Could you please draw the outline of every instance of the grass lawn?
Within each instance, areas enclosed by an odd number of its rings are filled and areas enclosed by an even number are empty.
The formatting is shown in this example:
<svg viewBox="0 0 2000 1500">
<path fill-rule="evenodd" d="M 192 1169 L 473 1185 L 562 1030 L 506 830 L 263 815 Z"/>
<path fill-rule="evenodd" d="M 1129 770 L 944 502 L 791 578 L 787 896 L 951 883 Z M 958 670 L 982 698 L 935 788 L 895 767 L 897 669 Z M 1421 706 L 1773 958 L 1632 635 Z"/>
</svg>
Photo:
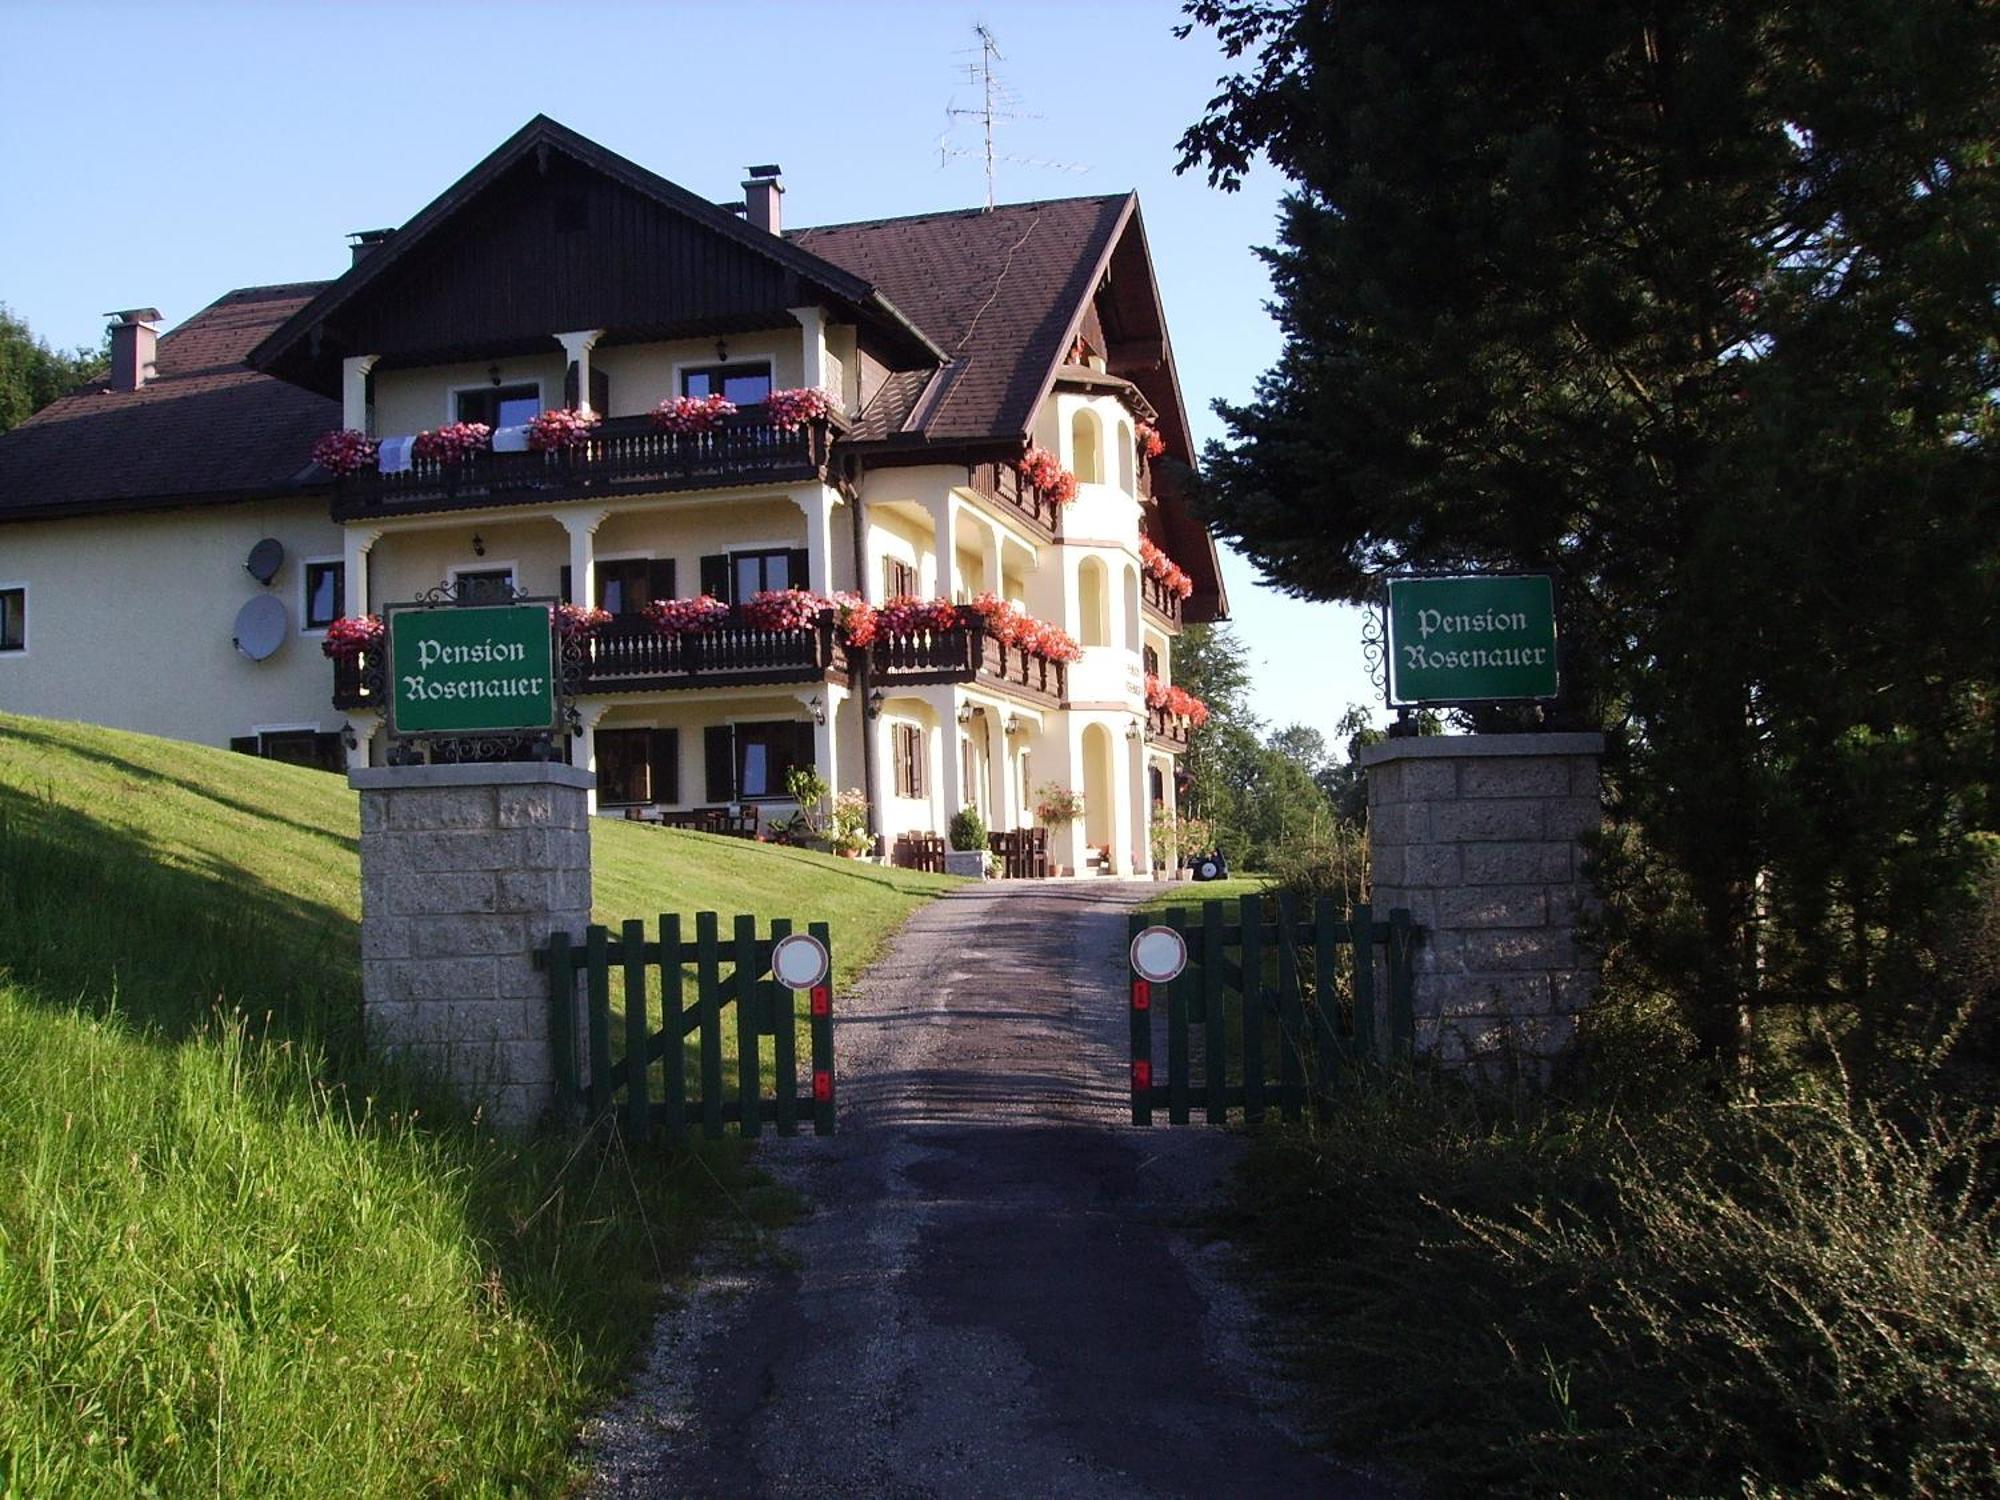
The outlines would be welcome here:
<svg viewBox="0 0 2000 1500">
<path fill-rule="evenodd" d="M 1205 902 L 1212 900 L 1234 901 L 1244 895 L 1261 893 L 1269 887 L 1270 877 L 1251 874 L 1210 882 L 1177 882 L 1169 889 L 1156 894 L 1143 903 L 1139 910 L 1149 913 L 1163 912 L 1171 907 L 1184 907 L 1198 913 Z"/>
<path fill-rule="evenodd" d="M 0 1384 L 0 1494 L 332 1495 L 555 1493 L 569 1481 L 576 1421 L 614 1389 L 647 1325 L 659 1288 L 721 1213 L 767 1218 L 783 1207 L 730 1145 L 625 1156 L 600 1138 L 502 1143 L 470 1127 L 452 1106 L 359 1055 L 357 803 L 340 778 L 140 736 L 0 715 Z M 708 909 L 830 921 L 841 975 L 851 978 L 909 911 L 950 882 L 691 834 L 602 823 L 594 827 L 600 919 Z"/>
</svg>

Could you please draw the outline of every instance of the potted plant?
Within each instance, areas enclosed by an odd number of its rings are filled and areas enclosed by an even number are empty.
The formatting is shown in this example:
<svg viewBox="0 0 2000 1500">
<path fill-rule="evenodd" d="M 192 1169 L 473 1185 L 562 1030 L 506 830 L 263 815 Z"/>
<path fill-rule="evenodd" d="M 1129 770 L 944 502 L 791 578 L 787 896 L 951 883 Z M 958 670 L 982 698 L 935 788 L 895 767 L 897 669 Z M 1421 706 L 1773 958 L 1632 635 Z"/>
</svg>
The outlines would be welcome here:
<svg viewBox="0 0 2000 1500">
<path fill-rule="evenodd" d="M 982 815 L 975 806 L 968 805 L 960 809 L 950 820 L 947 833 L 949 848 L 946 858 L 947 873 L 983 878 L 986 872 L 988 845 L 987 829 Z"/>
<path fill-rule="evenodd" d="M 1052 834 L 1058 834 L 1084 815 L 1084 803 L 1081 794 L 1057 781 L 1050 781 L 1037 789 L 1034 816 L 1037 823 L 1049 829 Z M 1072 874 L 1068 865 L 1057 865 L 1056 874 Z"/>
<path fill-rule="evenodd" d="M 866 827 L 869 804 L 864 793 L 857 789 L 851 788 L 842 792 L 834 799 L 827 829 L 827 840 L 833 852 L 846 858 L 858 858 L 871 842 Z"/>
</svg>

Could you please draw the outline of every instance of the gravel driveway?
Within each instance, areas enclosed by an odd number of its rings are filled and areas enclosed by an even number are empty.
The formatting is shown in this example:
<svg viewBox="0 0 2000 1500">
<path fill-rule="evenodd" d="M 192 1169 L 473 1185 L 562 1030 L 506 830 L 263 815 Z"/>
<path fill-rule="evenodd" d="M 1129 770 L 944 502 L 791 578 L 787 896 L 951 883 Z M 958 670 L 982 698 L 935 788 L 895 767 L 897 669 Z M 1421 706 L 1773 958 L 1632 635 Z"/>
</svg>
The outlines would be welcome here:
<svg viewBox="0 0 2000 1500">
<path fill-rule="evenodd" d="M 596 1496 L 1333 1497 L 1387 1492 L 1364 1476 L 1303 1451 L 1274 1414 L 1284 1394 L 1257 1357 L 1257 1322 L 1217 1264 L 1220 1251 L 1196 1244 L 1177 1227 L 1216 1192 L 1241 1146 L 1216 1129 L 1138 1130 L 1128 1125 L 1124 949 L 1127 911 L 1153 888 L 1104 880 L 965 887 L 920 911 L 836 1014 L 841 1134 L 767 1145 L 761 1160 L 810 1201 L 811 1215 L 781 1236 L 784 1255 L 732 1270 L 713 1265 L 687 1303 L 664 1316 L 633 1394 L 588 1427 Z"/>
</svg>

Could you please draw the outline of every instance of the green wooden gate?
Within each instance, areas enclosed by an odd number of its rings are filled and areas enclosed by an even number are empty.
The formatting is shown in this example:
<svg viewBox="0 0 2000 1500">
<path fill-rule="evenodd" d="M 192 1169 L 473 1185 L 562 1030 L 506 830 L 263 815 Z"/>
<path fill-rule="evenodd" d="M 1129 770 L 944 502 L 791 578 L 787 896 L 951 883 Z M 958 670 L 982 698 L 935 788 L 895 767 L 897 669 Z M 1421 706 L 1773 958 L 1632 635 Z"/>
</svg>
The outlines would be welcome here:
<svg viewBox="0 0 2000 1500">
<path fill-rule="evenodd" d="M 1272 901 L 1245 895 L 1233 916 L 1224 900 L 1206 901 L 1194 923 L 1189 908 L 1172 908 L 1158 918 L 1186 943 L 1186 967 L 1171 982 L 1150 982 L 1133 969 L 1130 990 L 1132 1119 L 1136 1125 L 1151 1125 L 1156 1108 L 1164 1107 L 1172 1124 L 1188 1123 L 1193 1106 L 1203 1107 L 1208 1123 L 1224 1123 L 1233 1107 L 1254 1122 L 1275 1105 L 1287 1120 L 1298 1120 L 1309 1098 L 1322 1110 L 1333 1103 L 1342 1073 L 1409 1056 L 1414 1037 L 1411 954 L 1418 932 L 1407 910 L 1396 909 L 1380 920 L 1366 904 L 1344 912 L 1329 898 L 1321 898 L 1306 916 L 1293 896 L 1281 893 Z M 1155 1012 L 1166 1010 L 1167 1081 L 1157 1081 L 1153 1061 Z M 1134 914 L 1130 929 L 1135 940 L 1154 919 Z"/>
<path fill-rule="evenodd" d="M 559 1089 L 596 1119 L 616 1109 L 633 1139 L 643 1140 L 657 1132 L 676 1140 L 691 1126 L 719 1138 L 732 1123 L 745 1137 L 757 1137 L 766 1121 L 782 1136 L 795 1136 L 800 1119 L 809 1118 L 817 1135 L 831 1135 L 835 1127 L 831 965 L 810 990 L 787 989 L 771 974 L 772 946 L 794 932 L 790 920 L 773 919 L 765 936 L 758 936 L 755 917 L 737 916 L 730 937 L 722 936 L 716 912 L 697 913 L 690 942 L 678 915 L 660 915 L 654 939 L 640 920 L 625 921 L 616 937 L 602 924 L 588 927 L 581 947 L 560 931 L 536 955 L 550 976 L 551 1022 Z M 809 1078 L 801 1089 L 797 1037 L 801 996 L 809 1023 Z M 725 1087 L 725 1009 L 733 1006 L 734 1080 Z M 807 930 L 832 955 L 826 923 L 811 923 Z M 579 982 L 585 991 L 584 1026 L 576 1023 Z M 614 977 L 623 1017 L 613 1016 Z M 648 1019 L 657 1004 L 658 1026 Z"/>
</svg>

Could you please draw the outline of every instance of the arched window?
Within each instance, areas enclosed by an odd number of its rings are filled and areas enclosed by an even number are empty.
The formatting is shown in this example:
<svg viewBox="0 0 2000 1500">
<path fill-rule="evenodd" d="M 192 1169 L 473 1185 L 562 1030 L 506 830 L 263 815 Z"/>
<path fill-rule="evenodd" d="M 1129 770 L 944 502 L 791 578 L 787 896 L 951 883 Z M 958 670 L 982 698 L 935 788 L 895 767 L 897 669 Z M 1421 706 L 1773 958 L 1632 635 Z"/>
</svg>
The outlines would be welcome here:
<svg viewBox="0 0 2000 1500">
<path fill-rule="evenodd" d="M 1102 448 L 1099 423 L 1095 415 L 1086 409 L 1079 409 L 1073 417 L 1071 428 L 1072 469 L 1078 481 L 1084 483 L 1103 483 Z"/>
<path fill-rule="evenodd" d="M 1121 418 L 1116 429 L 1118 475 L 1120 488 L 1128 495 L 1135 495 L 1135 445 L 1133 431 L 1129 424 Z"/>
<path fill-rule="evenodd" d="M 1128 563 L 1124 570 L 1124 630 L 1123 645 L 1128 650 L 1138 647 L 1141 637 L 1141 601 L 1139 575 L 1136 568 Z"/>
<path fill-rule="evenodd" d="M 1104 563 L 1096 557 L 1085 557 L 1079 567 L 1078 584 L 1080 643 L 1085 646 L 1104 646 L 1110 644 L 1110 612 L 1109 581 Z"/>
</svg>

